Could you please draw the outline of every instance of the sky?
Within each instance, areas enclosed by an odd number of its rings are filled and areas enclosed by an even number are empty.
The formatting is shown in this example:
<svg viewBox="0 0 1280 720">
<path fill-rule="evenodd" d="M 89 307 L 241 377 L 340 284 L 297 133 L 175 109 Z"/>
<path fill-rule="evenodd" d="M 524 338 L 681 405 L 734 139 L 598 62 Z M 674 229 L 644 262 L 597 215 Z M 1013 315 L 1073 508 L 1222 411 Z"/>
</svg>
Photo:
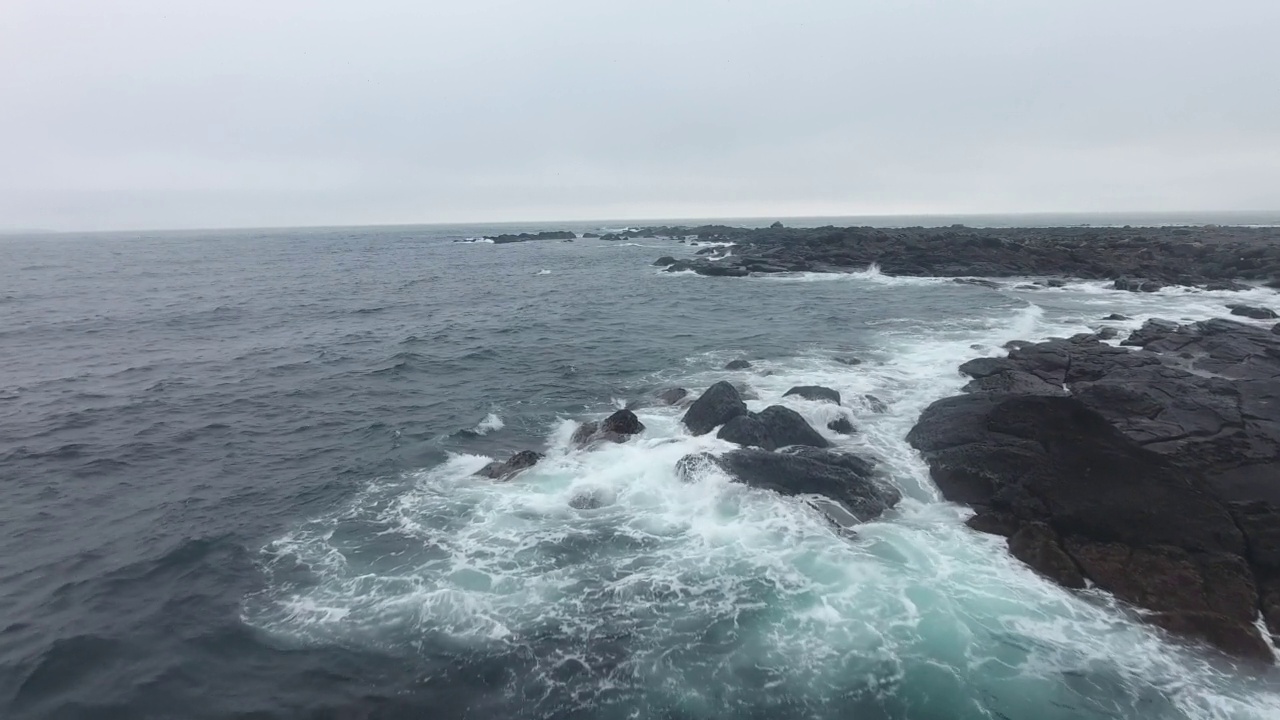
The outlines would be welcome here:
<svg viewBox="0 0 1280 720">
<path fill-rule="evenodd" d="M 584 219 L 1048 212 L 1280 210 L 1280 3 L 1275 0 L 643 0 L 181 0 L 0 0 L 0 227 L 93 230 Z"/>
</svg>

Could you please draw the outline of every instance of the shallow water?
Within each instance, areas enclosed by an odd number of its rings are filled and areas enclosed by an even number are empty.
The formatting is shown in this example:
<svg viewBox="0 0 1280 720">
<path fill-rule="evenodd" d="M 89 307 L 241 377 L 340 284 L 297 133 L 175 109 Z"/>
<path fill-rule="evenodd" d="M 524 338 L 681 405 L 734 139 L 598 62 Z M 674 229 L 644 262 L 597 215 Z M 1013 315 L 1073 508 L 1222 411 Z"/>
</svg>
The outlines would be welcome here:
<svg viewBox="0 0 1280 720">
<path fill-rule="evenodd" d="M 272 717 L 1267 718 L 1280 717 L 1280 677 L 1164 636 L 1101 596 L 1058 589 L 1008 557 L 1000 540 L 967 531 L 964 510 L 943 502 L 904 437 L 922 408 L 965 384 L 955 367 L 1008 341 L 1138 325 L 1148 316 L 1195 320 L 1224 314 L 1226 301 L 1277 304 L 1274 291 L 1125 293 L 1092 282 L 1031 291 L 1004 280 L 999 291 L 940 279 L 884 277 L 877 272 L 737 279 L 661 273 L 650 261 L 695 250 L 669 241 L 494 244 L 447 242 L 492 231 L 476 226 L 48 237 L 0 240 L 10 281 L 0 295 L 0 469 L 7 489 L 0 546 L 0 694 L 10 717 Z M 843 537 L 803 500 L 740 487 L 713 473 L 682 483 L 673 467 L 687 453 L 729 446 L 682 432 L 677 408 L 638 407 L 648 431 L 634 442 L 575 452 L 567 445 L 574 426 L 674 384 L 697 391 L 722 378 L 748 385 L 753 410 L 782 401 L 820 427 L 843 412 L 861 431 L 831 440 L 873 458 L 906 499 L 894 512 Z M 525 447 L 548 451 L 548 460 L 508 484 L 470 477 L 485 462 Z M 844 408 L 781 396 L 795 384 L 824 384 L 843 393 Z M 741 356 L 754 366 L 734 373 L 717 369 Z M 1113 311 L 1133 321 L 1101 323 Z M 866 394 L 889 405 L 877 414 Z"/>
</svg>

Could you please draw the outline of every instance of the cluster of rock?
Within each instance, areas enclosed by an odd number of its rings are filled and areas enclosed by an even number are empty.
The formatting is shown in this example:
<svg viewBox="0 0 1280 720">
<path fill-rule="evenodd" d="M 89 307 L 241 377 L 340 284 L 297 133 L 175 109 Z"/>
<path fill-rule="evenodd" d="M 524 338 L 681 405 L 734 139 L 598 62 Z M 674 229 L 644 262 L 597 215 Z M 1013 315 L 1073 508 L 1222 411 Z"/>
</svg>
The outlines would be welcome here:
<svg viewBox="0 0 1280 720">
<path fill-rule="evenodd" d="M 837 526 L 845 527 L 876 518 L 900 500 L 899 492 L 875 479 L 873 463 L 856 455 L 828 450 L 830 443 L 808 424 L 800 414 L 785 406 L 772 405 L 757 413 L 748 410 L 737 389 L 730 382 L 720 381 L 710 387 L 689 408 L 681 421 L 693 435 L 704 435 L 719 427 L 717 437 L 744 447 L 719 456 L 703 453 L 687 456 L 678 463 L 677 470 L 683 477 L 692 478 L 701 469 L 715 467 L 741 483 L 790 495 L 814 495 L 825 499 L 817 505 Z M 833 390 L 812 386 L 794 389 L 787 394 L 819 395 L 828 401 L 833 393 L 838 404 L 840 396 Z"/>
<path fill-rule="evenodd" d="M 790 495 L 803 495 L 842 530 L 877 517 L 900 500 L 899 492 L 875 478 L 875 463 L 855 455 L 830 450 L 830 443 L 795 410 L 776 404 L 756 413 L 749 412 L 737 387 L 725 381 L 716 383 L 690 404 L 681 421 L 693 435 L 703 435 L 719 428 L 717 437 L 743 446 L 719 456 L 701 452 L 681 459 L 676 468 L 682 478 L 694 480 L 700 471 L 713 467 L 742 483 Z M 572 446 L 583 448 L 604 442 L 624 443 L 646 429 L 631 409 L 622 409 L 601 421 L 580 424 L 571 439 Z M 542 459 L 543 454 L 525 449 L 503 462 L 494 461 L 475 474 L 497 480 L 510 480 Z M 818 386 L 800 386 L 786 394 L 840 405 L 839 392 Z M 670 405 L 683 403 L 689 394 L 682 388 L 668 388 L 655 393 L 654 400 Z M 573 506 L 585 509 L 596 506 L 590 498 L 575 498 Z M 855 432 L 851 424 L 843 417 L 848 432 Z"/>
<path fill-rule="evenodd" d="M 536 233 L 502 234 L 494 236 L 486 236 L 486 239 L 490 240 L 495 244 L 502 244 L 533 241 L 544 240 L 570 240 L 574 239 L 578 236 L 572 231 L 545 231 Z"/>
<path fill-rule="evenodd" d="M 860 227 L 786 228 L 779 226 L 757 229 L 712 226 L 688 230 L 704 239 L 736 243 L 725 258 L 664 259 L 669 272 L 689 270 L 705 275 L 739 277 L 757 273 L 800 272 L 844 272 L 864 269 L 873 264 L 889 275 L 959 277 L 1066 276 L 1079 278 L 1117 280 L 1120 289 L 1151 292 L 1170 284 L 1239 289 L 1236 280 L 1280 282 L 1280 228 L 1264 227 L 1089 228 L 1085 227 L 1029 228 L 880 228 Z"/>
<path fill-rule="evenodd" d="M 1236 655 L 1272 660 L 1272 653 L 1254 625 L 1260 613 L 1273 635 L 1280 633 L 1280 335 L 1262 328 L 1219 319 L 1185 325 L 1152 319 L 1116 348 L 1091 335 L 1014 346 L 1007 357 L 972 360 L 959 368 L 972 379 L 962 395 L 937 401 L 925 411 L 907 438 L 926 458 L 933 478 L 947 499 L 973 506 L 972 528 L 1007 536 L 1011 553 L 1064 587 L 1081 588 L 1089 582 L 1147 611 L 1150 620 L 1172 631 L 1197 636 Z"/>
</svg>

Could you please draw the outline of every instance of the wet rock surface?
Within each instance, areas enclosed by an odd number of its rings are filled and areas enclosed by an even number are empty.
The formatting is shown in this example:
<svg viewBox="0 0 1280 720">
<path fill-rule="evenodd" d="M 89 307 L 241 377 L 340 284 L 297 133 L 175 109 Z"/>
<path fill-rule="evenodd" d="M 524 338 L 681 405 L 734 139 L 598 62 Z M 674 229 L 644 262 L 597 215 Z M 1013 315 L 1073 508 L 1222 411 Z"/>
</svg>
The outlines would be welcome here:
<svg viewBox="0 0 1280 720">
<path fill-rule="evenodd" d="M 978 511 L 968 524 L 978 530 L 1007 536 L 1011 552 L 1043 574 L 1068 587 L 1080 587 L 1085 578 L 1126 601 L 1154 612 L 1151 621 L 1171 631 L 1196 636 L 1236 655 L 1269 660 L 1272 654 L 1252 623 L 1261 612 L 1273 634 L 1280 633 L 1280 337 L 1266 329 L 1226 319 L 1184 324 L 1152 319 L 1116 348 L 1090 335 L 1015 346 L 1006 358 L 980 358 L 960 366 L 972 378 L 963 395 L 944 399 L 927 408 L 907 438 L 925 456 L 934 480 L 948 499 L 974 506 Z"/>
</svg>

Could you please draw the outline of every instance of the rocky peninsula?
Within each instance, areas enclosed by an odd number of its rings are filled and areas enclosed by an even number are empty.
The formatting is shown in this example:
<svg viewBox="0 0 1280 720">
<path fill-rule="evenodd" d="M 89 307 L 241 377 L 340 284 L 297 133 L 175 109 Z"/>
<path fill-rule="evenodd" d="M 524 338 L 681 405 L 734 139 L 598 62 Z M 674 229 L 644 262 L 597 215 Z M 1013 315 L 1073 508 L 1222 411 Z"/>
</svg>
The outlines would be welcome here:
<svg viewBox="0 0 1280 720">
<path fill-rule="evenodd" d="M 1117 281 L 1117 288 L 1150 292 L 1171 284 L 1233 289 L 1237 281 L 1280 283 L 1280 228 L 1224 226 L 1158 227 L 1120 227 L 971 228 L 966 226 L 893 228 L 853 227 L 787 228 L 776 222 L 772 227 L 756 229 L 715 226 L 687 228 L 687 235 L 701 241 L 734 245 L 701 249 L 702 256 L 688 259 L 661 258 L 668 271 L 692 271 L 703 275 L 741 277 L 757 273 L 862 271 L 874 264 L 888 275 L 960 277 L 994 277 L 1051 276 Z"/>
</svg>

